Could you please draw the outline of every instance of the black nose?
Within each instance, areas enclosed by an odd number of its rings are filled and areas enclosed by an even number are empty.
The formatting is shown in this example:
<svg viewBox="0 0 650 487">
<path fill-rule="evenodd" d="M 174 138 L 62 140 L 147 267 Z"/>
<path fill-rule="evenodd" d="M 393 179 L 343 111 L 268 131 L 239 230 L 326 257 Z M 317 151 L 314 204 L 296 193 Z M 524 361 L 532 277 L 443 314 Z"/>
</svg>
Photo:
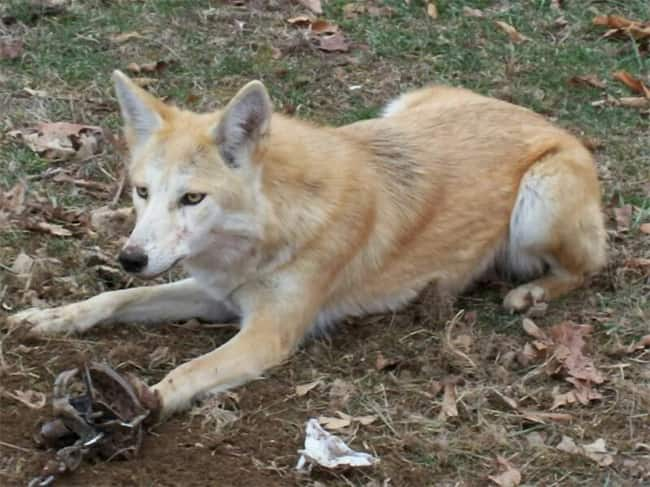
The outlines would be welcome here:
<svg viewBox="0 0 650 487">
<path fill-rule="evenodd" d="M 124 270 L 130 273 L 137 273 L 143 270 L 146 266 L 148 262 L 148 257 L 141 248 L 133 246 L 126 246 L 120 253 L 118 259 Z"/>
</svg>

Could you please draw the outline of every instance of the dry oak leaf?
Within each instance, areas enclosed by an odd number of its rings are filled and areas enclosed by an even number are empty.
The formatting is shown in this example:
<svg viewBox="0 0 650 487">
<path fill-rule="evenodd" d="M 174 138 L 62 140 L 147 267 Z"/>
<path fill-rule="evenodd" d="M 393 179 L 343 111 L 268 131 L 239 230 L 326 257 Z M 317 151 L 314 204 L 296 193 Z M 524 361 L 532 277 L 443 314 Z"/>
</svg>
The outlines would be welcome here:
<svg viewBox="0 0 650 487">
<path fill-rule="evenodd" d="M 335 33 L 327 35 L 320 36 L 318 45 L 319 49 L 329 52 L 346 52 L 349 50 L 349 46 L 345 38 L 340 31 Z"/>
<path fill-rule="evenodd" d="M 131 72 L 138 74 L 139 73 L 150 73 L 159 72 L 163 70 L 169 66 L 169 62 L 162 60 L 161 61 L 139 64 L 133 62 L 127 65 L 126 69 Z"/>
<path fill-rule="evenodd" d="M 606 87 L 606 83 L 598 78 L 595 74 L 586 74 L 588 75 L 574 76 L 569 79 L 569 83 L 573 85 L 580 85 L 593 87 L 602 89 Z"/>
<path fill-rule="evenodd" d="M 0 38 L 0 60 L 8 60 L 15 59 L 21 56 L 23 52 L 24 46 L 23 41 L 19 39 L 5 38 Z"/>
<path fill-rule="evenodd" d="M 495 21 L 496 25 L 509 36 L 510 40 L 514 43 L 521 43 L 530 39 L 522 34 L 516 30 L 516 28 L 509 24 L 505 22 L 501 21 Z"/>
<path fill-rule="evenodd" d="M 136 31 L 130 31 L 112 35 L 109 37 L 110 41 L 116 44 L 121 44 L 129 41 L 133 39 L 139 39 L 143 38 L 142 34 Z"/>
<path fill-rule="evenodd" d="M 593 24 L 606 27 L 610 29 L 602 37 L 609 37 L 615 35 L 630 36 L 637 40 L 640 40 L 650 38 L 650 22 L 642 22 L 631 20 L 619 15 L 598 15 L 593 20 Z"/>
<path fill-rule="evenodd" d="M 302 28 L 306 28 L 310 26 L 314 20 L 310 17 L 306 15 L 297 15 L 299 16 L 292 17 L 287 19 L 287 22 L 291 25 Z"/>
<path fill-rule="evenodd" d="M 512 466 L 510 462 L 501 456 L 497 456 L 497 462 L 502 469 L 505 469 L 501 474 L 488 476 L 489 480 L 501 487 L 515 487 L 521 484 L 522 477 L 520 471 Z"/>
<path fill-rule="evenodd" d="M 632 214 L 632 206 L 628 204 L 621 207 L 614 208 L 613 210 L 616 222 L 617 230 L 619 232 L 625 232 L 629 230 L 631 222 Z"/>
<path fill-rule="evenodd" d="M 427 15 L 433 19 L 435 19 L 434 20 L 438 18 L 438 12 L 437 7 L 434 1 L 429 0 L 427 3 Z"/>
<path fill-rule="evenodd" d="M 601 373 L 597 370 L 591 358 L 588 357 L 583 354 L 583 349 L 585 345 L 584 337 L 592 333 L 593 327 L 589 325 L 579 325 L 570 321 L 566 321 L 549 328 L 549 334 L 555 345 L 553 352 L 554 361 L 558 363 L 549 365 L 554 368 L 556 373 L 561 370 L 565 371 L 567 375 L 580 380 L 600 384 L 604 382 L 604 378 Z"/>
<path fill-rule="evenodd" d="M 88 159 L 99 152 L 103 143 L 104 133 L 101 127 L 62 122 L 41 123 L 29 128 L 10 131 L 7 135 L 25 143 L 31 150 L 48 160 L 59 161 L 74 159 L 79 160 Z"/>
<path fill-rule="evenodd" d="M 304 396 L 308 393 L 313 389 L 322 384 L 322 379 L 318 379 L 314 381 L 309 383 L 298 385 L 295 388 L 295 392 L 298 397 L 300 397 Z"/>
<path fill-rule="evenodd" d="M 626 71 L 624 70 L 620 70 L 613 73 L 613 78 L 623 83 L 635 93 L 643 96 L 646 98 L 650 98 L 650 90 L 643 81 L 635 77 Z"/>
<path fill-rule="evenodd" d="M 329 34 L 333 34 L 339 31 L 339 27 L 336 25 L 329 22 L 325 20 L 315 20 L 311 22 L 310 27 L 311 31 L 317 34 L 322 34 L 324 35 Z"/>
<path fill-rule="evenodd" d="M 597 463 L 598 465 L 603 467 L 611 465 L 613 462 L 613 456 L 607 451 L 605 439 L 600 438 L 590 444 L 586 444 L 581 446 L 576 444 L 574 440 L 567 436 L 563 436 L 561 442 L 555 447 L 558 449 L 565 452 L 586 457 Z"/>
<path fill-rule="evenodd" d="M 485 17 L 485 15 L 483 11 L 479 9 L 478 9 L 465 6 L 463 8 L 463 12 L 464 16 L 468 17 L 481 18 Z"/>
<path fill-rule="evenodd" d="M 323 12 L 321 2 L 321 0 L 298 0 L 299 3 L 313 12 L 317 14 L 322 14 Z"/>
<path fill-rule="evenodd" d="M 615 100 L 615 104 L 625 107 L 634 108 L 641 108 L 641 109 L 645 108 L 650 107 L 650 99 L 643 97 L 623 97 Z"/>
<path fill-rule="evenodd" d="M 443 420 L 449 417 L 457 417 L 458 415 L 457 405 L 456 404 L 457 400 L 456 387 L 454 383 L 448 380 L 444 385 L 444 390 L 442 403 L 441 410 L 439 414 L 439 419 Z"/>
</svg>

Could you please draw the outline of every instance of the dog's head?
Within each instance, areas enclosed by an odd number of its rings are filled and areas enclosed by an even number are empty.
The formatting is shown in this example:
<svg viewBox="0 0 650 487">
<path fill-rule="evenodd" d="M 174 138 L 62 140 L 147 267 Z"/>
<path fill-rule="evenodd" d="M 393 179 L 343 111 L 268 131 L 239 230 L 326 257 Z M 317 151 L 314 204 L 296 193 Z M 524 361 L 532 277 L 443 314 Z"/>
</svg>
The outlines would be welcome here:
<svg viewBox="0 0 650 487">
<path fill-rule="evenodd" d="M 173 267 L 177 262 L 196 258 L 210 249 L 219 253 L 221 260 L 236 259 L 251 251 L 250 244 L 261 235 L 259 216 L 261 205 L 261 171 L 259 162 L 270 123 L 272 108 L 269 96 L 261 82 L 254 81 L 245 86 L 222 111 L 209 114 L 197 114 L 167 105 L 137 86 L 121 72 L 115 71 L 113 78 L 124 123 L 124 130 L 131 156 L 129 171 L 137 217 L 136 225 L 118 259 L 126 270 L 145 277 L 153 277 Z"/>
</svg>

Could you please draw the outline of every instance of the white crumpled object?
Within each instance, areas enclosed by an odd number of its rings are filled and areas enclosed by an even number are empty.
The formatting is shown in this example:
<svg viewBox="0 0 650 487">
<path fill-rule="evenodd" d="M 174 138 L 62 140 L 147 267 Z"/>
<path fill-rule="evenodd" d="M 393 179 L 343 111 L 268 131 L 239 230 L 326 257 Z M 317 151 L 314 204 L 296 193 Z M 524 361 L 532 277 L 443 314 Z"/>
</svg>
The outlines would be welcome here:
<svg viewBox="0 0 650 487">
<path fill-rule="evenodd" d="M 354 451 L 341 439 L 324 430 L 320 425 L 317 419 L 312 418 L 306 424 L 306 433 L 304 449 L 298 451 L 301 455 L 295 469 L 302 471 L 309 471 L 313 465 L 319 465 L 328 468 L 336 468 L 341 466 L 358 467 L 371 466 L 379 462 L 379 459 L 368 453 Z"/>
</svg>

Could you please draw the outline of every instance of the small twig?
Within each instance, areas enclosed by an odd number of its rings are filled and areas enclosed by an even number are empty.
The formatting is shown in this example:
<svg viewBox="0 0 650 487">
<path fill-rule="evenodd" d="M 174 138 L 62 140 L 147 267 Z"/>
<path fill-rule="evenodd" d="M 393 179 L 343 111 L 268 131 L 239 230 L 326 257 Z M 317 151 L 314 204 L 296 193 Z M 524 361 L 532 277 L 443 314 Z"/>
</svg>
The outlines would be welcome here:
<svg viewBox="0 0 650 487">
<path fill-rule="evenodd" d="M 4 441 L 0 440 L 0 446 L 2 446 L 20 451 L 27 453 L 32 453 L 32 450 L 27 449 Z"/>
<path fill-rule="evenodd" d="M 112 207 L 116 206 L 120 199 L 124 190 L 125 185 L 126 183 L 127 175 L 127 171 L 123 169 L 120 178 L 117 190 L 110 204 L 111 208 Z"/>
</svg>

